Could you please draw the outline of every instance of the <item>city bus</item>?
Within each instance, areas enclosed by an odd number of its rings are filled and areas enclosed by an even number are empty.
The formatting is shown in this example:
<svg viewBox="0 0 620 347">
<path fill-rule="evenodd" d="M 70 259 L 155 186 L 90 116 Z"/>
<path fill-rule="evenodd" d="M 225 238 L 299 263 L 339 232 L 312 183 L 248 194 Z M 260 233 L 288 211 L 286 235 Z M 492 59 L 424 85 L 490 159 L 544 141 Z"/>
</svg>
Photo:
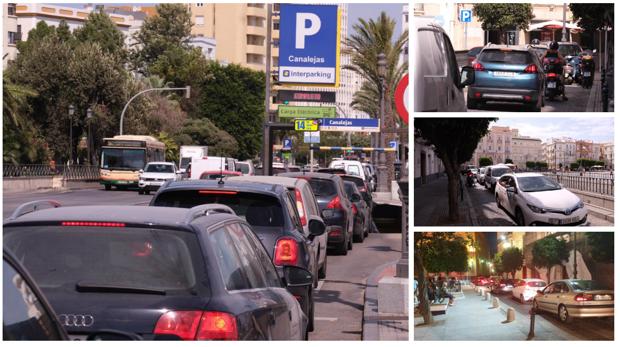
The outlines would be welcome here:
<svg viewBox="0 0 620 347">
<path fill-rule="evenodd" d="M 118 135 L 111 138 L 104 138 L 101 150 L 100 171 L 100 183 L 105 186 L 105 190 L 109 190 L 114 186 L 118 189 L 125 189 L 129 187 L 137 187 L 139 179 L 139 170 L 143 169 L 148 162 L 165 160 L 165 145 L 152 136 L 132 135 Z"/>
</svg>

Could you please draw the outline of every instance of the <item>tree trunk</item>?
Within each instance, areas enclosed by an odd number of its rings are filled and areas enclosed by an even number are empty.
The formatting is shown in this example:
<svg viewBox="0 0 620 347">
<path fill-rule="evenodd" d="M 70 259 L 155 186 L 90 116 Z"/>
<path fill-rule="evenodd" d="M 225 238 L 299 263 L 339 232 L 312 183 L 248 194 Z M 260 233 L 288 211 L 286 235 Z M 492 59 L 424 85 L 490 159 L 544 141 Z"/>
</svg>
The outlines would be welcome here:
<svg viewBox="0 0 620 347">
<path fill-rule="evenodd" d="M 385 113 L 384 117 L 385 123 L 385 127 L 390 128 L 395 128 L 395 121 L 393 115 L 392 100 L 394 100 L 386 88 L 385 93 Z M 386 160 L 388 183 L 388 188 L 391 192 L 391 183 L 395 178 L 395 170 L 396 152 L 386 152 Z M 384 136 L 385 143 L 381 145 L 388 148 L 389 141 L 396 139 L 396 133 L 385 133 Z"/>
<path fill-rule="evenodd" d="M 449 217 L 451 221 L 456 221 L 460 220 L 458 195 L 459 189 L 459 183 L 460 177 L 458 177 L 458 173 L 451 172 L 451 170 L 447 170 L 448 180 L 448 189 Z"/>
<path fill-rule="evenodd" d="M 547 267 L 547 284 L 551 283 L 550 282 L 551 267 Z"/>
<path fill-rule="evenodd" d="M 423 318 L 425 324 L 429 325 L 433 323 L 433 319 L 430 308 L 430 303 L 428 298 L 427 285 L 427 273 L 420 255 L 418 252 L 414 252 L 414 267 L 419 275 L 418 278 L 418 298 L 419 302 L 418 309 Z M 416 272 L 414 269 L 414 273 Z"/>
<path fill-rule="evenodd" d="M 516 271 L 512 271 L 511 273 L 513 281 L 515 279 Z"/>
</svg>

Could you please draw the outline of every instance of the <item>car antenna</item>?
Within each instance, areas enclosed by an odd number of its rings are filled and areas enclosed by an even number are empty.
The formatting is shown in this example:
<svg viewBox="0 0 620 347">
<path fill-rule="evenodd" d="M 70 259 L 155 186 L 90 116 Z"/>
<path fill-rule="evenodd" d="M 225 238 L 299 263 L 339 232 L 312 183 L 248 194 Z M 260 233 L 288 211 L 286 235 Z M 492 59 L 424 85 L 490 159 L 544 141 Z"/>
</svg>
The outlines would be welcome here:
<svg viewBox="0 0 620 347">
<path fill-rule="evenodd" d="M 224 161 L 224 157 L 221 157 L 220 172 L 220 178 L 218 182 L 218 186 L 220 184 L 224 184 L 223 177 L 223 169 Z"/>
</svg>

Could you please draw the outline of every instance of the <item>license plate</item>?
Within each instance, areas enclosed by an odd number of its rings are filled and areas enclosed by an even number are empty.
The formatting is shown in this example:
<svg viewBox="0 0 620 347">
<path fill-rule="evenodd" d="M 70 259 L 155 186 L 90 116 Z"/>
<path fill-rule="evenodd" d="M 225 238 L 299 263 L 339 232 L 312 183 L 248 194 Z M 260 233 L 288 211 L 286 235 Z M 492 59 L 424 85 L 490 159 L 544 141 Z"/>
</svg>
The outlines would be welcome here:
<svg viewBox="0 0 620 347">
<path fill-rule="evenodd" d="M 590 77 L 591 75 L 591 73 L 589 72 L 584 72 L 584 76 L 586 77 Z"/>
<path fill-rule="evenodd" d="M 129 182 L 127 181 L 117 181 L 118 184 L 126 184 Z"/>
<path fill-rule="evenodd" d="M 612 296 L 610 295 L 595 295 L 594 298 L 597 301 L 608 301 L 612 300 Z"/>
<path fill-rule="evenodd" d="M 550 218 L 549 221 L 550 224 L 563 225 L 575 223 L 579 221 L 579 217 L 571 217 L 573 218 L 562 219 L 554 218 Z"/>
<path fill-rule="evenodd" d="M 516 76 L 516 73 L 514 72 L 498 71 L 494 71 L 493 74 L 494 76 L 503 77 L 512 77 Z"/>
<path fill-rule="evenodd" d="M 548 82 L 547 84 L 547 88 L 556 88 L 556 82 Z"/>
</svg>

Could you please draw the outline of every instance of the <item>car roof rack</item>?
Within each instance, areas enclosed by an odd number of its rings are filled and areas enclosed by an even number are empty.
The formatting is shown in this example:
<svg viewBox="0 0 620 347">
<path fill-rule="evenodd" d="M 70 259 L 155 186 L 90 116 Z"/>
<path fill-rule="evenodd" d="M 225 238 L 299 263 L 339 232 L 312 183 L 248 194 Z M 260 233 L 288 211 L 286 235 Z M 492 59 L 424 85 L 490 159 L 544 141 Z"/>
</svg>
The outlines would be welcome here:
<svg viewBox="0 0 620 347">
<path fill-rule="evenodd" d="M 217 213 L 225 213 L 229 214 L 236 215 L 234 211 L 229 207 L 225 205 L 221 204 L 203 204 L 194 207 L 190 209 L 187 213 L 185 221 L 187 224 L 191 223 L 195 219 L 204 216 L 206 216 Z"/>
<path fill-rule="evenodd" d="M 37 211 L 41 209 L 47 209 L 41 207 L 53 208 L 57 208 L 62 206 L 59 201 L 53 200 L 37 200 L 22 204 L 12 213 L 8 220 L 14 220 L 26 214 L 31 213 Z"/>
</svg>

